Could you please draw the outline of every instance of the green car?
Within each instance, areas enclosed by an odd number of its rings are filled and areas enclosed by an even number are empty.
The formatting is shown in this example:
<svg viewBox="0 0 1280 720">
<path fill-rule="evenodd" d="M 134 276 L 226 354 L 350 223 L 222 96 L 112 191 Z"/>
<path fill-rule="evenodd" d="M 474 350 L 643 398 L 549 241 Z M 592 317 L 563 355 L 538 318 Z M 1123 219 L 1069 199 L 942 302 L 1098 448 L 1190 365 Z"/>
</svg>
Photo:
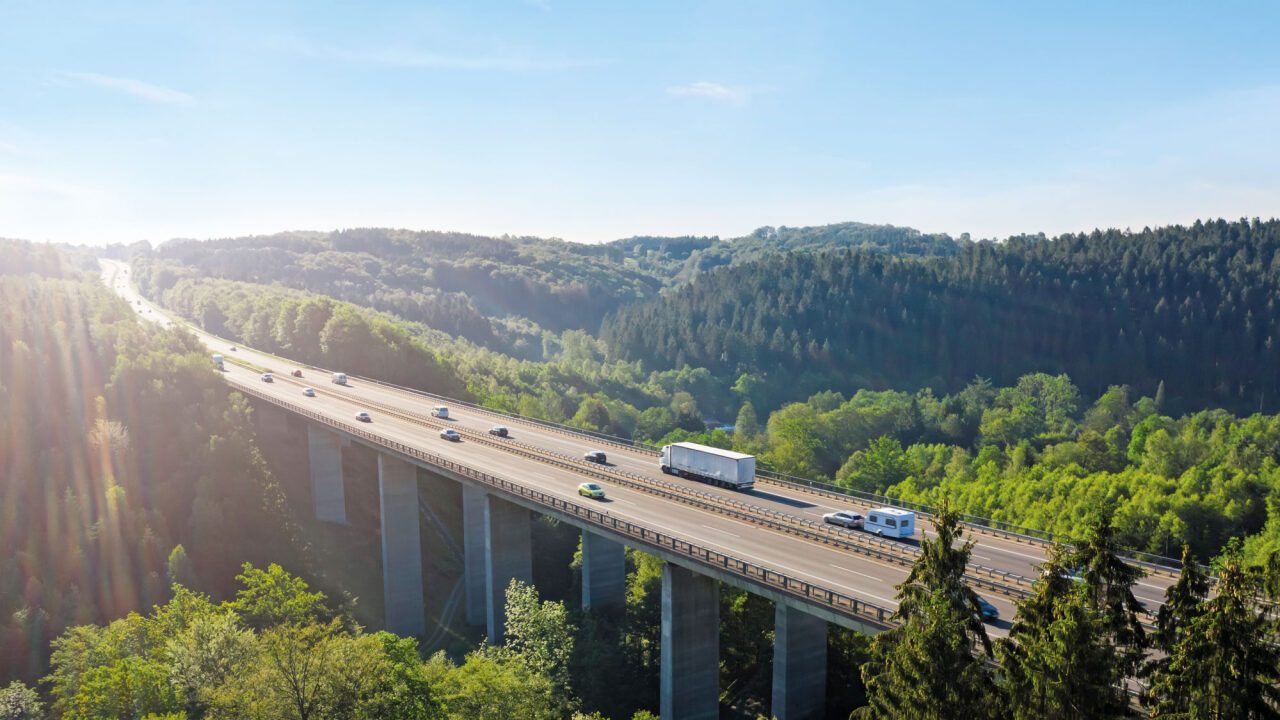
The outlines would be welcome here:
<svg viewBox="0 0 1280 720">
<path fill-rule="evenodd" d="M 595 483 L 588 482 L 580 484 L 577 489 L 579 495 L 586 497 L 597 499 L 603 499 L 605 496 L 605 491 L 601 486 Z"/>
</svg>

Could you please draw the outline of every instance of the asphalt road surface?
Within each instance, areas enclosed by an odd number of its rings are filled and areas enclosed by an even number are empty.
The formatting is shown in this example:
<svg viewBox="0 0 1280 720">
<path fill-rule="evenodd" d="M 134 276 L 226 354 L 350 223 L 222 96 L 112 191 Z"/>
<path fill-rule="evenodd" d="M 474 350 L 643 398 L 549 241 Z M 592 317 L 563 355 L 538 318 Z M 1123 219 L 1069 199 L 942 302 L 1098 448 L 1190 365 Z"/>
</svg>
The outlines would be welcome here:
<svg viewBox="0 0 1280 720">
<path fill-rule="evenodd" d="M 449 427 L 483 433 L 499 423 L 510 429 L 510 440 L 579 459 L 588 450 L 605 450 L 611 467 L 811 520 L 835 510 L 852 509 L 865 513 L 869 507 L 854 500 L 843 502 L 758 482 L 755 490 L 743 493 L 669 476 L 660 471 L 656 457 L 642 450 L 601 445 L 588 436 L 576 436 L 463 406 L 449 405 L 449 420 L 414 421 L 378 409 L 379 405 L 428 417 L 433 406 L 448 402 L 352 377 L 346 387 L 332 383 L 330 374 L 236 345 L 188 326 L 213 352 L 270 369 L 277 375 L 274 383 L 264 383 L 257 372 L 227 362 L 225 376 L 232 385 L 248 385 L 279 399 L 303 406 L 349 426 L 379 433 L 388 438 L 566 499 L 581 501 L 575 487 L 588 479 L 605 485 L 608 497 L 600 503 L 611 514 L 891 610 L 896 607 L 894 586 L 906 579 L 906 567 L 748 523 L 594 477 L 588 477 L 478 442 L 452 442 L 439 438 L 437 428 Z M 1033 579 L 1044 556 L 1042 546 L 974 532 L 973 563 Z M 104 280 L 146 319 L 168 325 L 174 321 L 138 294 L 125 264 L 104 260 Z M 1150 609 L 1159 604 L 1171 580 L 1157 575 L 1142 579 L 1134 592 Z M 982 594 L 1000 610 L 1000 620 L 988 626 L 993 636 L 1005 635 L 1014 611 L 1011 599 L 990 592 Z M 917 538 L 901 541 L 912 546 L 933 530 L 926 520 L 918 519 Z M 373 423 L 355 421 L 357 411 L 368 411 Z M 302 387 L 316 388 L 317 397 L 304 397 Z M 288 375 L 297 368 L 305 374 L 301 380 Z"/>
</svg>

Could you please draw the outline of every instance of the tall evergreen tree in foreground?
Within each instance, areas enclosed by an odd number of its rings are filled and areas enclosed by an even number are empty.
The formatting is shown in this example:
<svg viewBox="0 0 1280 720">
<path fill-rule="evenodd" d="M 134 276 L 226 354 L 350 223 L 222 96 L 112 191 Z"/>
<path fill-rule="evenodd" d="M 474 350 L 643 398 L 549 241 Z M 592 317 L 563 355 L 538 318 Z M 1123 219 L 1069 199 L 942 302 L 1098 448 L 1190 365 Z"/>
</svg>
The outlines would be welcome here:
<svg viewBox="0 0 1280 720">
<path fill-rule="evenodd" d="M 1031 595 L 1021 601 L 1008 638 L 1000 641 L 998 649 L 1011 716 L 1016 720 L 1068 720 L 1074 718 L 1105 718 L 1125 715 L 1127 699 L 1118 689 L 1122 678 L 1115 650 L 1108 641 L 1104 620 L 1093 608 L 1087 587 L 1070 579 L 1063 564 L 1062 551 L 1057 551 L 1044 566 Z"/>
<path fill-rule="evenodd" d="M 1154 699 L 1153 717 L 1215 720 L 1280 718 L 1280 624 L 1271 613 L 1260 611 L 1266 588 L 1266 572 L 1260 568 L 1243 566 L 1239 542 L 1232 542 L 1216 563 L 1218 580 L 1214 597 L 1202 600 L 1193 612 L 1184 612 L 1185 627 L 1169 636 L 1172 640 L 1167 661 L 1157 666 L 1152 678 L 1151 694 Z M 1175 599 L 1174 594 L 1184 583 L 1180 582 L 1169 591 L 1170 602 Z"/>
<path fill-rule="evenodd" d="M 1146 635 L 1138 616 L 1144 609 L 1133 593 L 1132 587 L 1144 575 L 1143 571 L 1125 561 L 1122 555 L 1123 548 L 1118 540 L 1109 510 L 1101 514 L 1088 528 L 1084 539 L 1066 557 L 1067 567 L 1074 569 L 1084 581 L 1092 608 L 1101 615 L 1109 638 L 1116 648 L 1125 677 L 1137 673 L 1145 655 Z"/>
<path fill-rule="evenodd" d="M 981 623 L 976 594 L 962 582 L 973 542 L 960 542 L 958 515 L 945 506 L 935 518 L 937 537 L 921 542 L 921 553 L 906 581 L 898 587 L 899 608 L 895 616 L 902 624 L 875 637 L 874 658 L 863 669 L 869 704 L 854 713 L 857 718 L 920 718 L 924 720 L 950 718 L 1000 718 L 1002 703 L 984 654 L 990 653 L 990 642 Z"/>
</svg>

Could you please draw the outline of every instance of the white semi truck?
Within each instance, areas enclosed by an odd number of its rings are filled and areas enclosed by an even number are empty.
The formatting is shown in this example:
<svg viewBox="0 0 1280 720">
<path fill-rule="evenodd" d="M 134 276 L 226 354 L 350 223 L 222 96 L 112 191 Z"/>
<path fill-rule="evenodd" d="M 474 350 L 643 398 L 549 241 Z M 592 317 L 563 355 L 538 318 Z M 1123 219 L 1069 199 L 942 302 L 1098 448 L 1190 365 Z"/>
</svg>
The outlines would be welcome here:
<svg viewBox="0 0 1280 720">
<path fill-rule="evenodd" d="M 664 446 L 661 452 L 661 470 L 665 473 L 737 490 L 751 490 L 754 485 L 756 458 L 750 455 L 688 442 L 682 442 Z"/>
</svg>

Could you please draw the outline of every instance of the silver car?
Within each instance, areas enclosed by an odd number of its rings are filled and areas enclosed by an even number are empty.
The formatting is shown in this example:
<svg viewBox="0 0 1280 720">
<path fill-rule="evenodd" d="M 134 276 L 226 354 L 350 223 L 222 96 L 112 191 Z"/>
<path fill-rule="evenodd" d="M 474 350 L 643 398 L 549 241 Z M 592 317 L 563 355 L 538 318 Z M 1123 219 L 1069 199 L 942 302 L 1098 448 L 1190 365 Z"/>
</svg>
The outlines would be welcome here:
<svg viewBox="0 0 1280 720">
<path fill-rule="evenodd" d="M 825 523 L 841 526 L 850 529 L 863 529 L 864 517 L 859 513 L 848 511 L 838 511 L 824 514 L 823 519 Z"/>
</svg>

